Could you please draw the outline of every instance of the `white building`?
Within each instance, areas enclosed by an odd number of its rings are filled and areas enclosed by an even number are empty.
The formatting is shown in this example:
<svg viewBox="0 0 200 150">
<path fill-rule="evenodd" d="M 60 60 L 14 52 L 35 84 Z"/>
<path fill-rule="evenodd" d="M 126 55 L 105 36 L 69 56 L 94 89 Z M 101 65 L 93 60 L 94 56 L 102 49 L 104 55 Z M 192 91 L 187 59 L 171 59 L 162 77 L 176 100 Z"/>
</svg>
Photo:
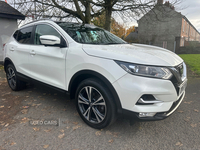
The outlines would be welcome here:
<svg viewBox="0 0 200 150">
<path fill-rule="evenodd" d="M 3 46 L 7 41 L 12 34 L 17 28 L 17 19 L 25 20 L 25 16 L 15 9 L 5 2 L 4 1 L 0 1 L 0 62 L 4 61 L 3 60 Z"/>
</svg>

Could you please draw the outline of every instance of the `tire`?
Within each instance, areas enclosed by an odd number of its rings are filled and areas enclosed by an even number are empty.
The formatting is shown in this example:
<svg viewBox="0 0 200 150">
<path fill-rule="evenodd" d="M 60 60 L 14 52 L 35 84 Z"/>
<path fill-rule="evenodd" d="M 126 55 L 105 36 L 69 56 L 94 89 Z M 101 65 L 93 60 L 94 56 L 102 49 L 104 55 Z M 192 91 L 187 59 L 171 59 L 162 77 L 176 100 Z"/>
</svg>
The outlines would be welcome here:
<svg viewBox="0 0 200 150">
<path fill-rule="evenodd" d="M 26 83 L 18 79 L 18 77 L 16 75 L 16 71 L 15 67 L 11 64 L 9 64 L 8 66 L 7 64 L 6 71 L 6 75 L 8 84 L 10 88 L 14 91 L 18 91 L 23 89 L 24 88 L 25 88 Z"/>
<path fill-rule="evenodd" d="M 101 129 L 106 127 L 114 122 L 116 118 L 116 107 L 112 96 L 107 88 L 103 83 L 98 80 L 94 78 L 90 78 L 81 82 L 78 87 L 76 91 L 75 99 L 77 111 L 84 122 L 91 127 L 97 129 Z"/>
</svg>

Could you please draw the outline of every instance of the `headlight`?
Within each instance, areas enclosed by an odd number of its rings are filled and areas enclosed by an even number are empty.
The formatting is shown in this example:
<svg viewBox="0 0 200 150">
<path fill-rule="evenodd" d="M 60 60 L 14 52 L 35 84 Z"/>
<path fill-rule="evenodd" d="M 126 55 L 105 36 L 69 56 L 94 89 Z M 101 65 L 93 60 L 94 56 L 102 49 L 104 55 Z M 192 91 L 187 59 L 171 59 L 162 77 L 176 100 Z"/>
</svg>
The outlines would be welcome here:
<svg viewBox="0 0 200 150">
<path fill-rule="evenodd" d="M 172 74 L 169 69 L 168 69 L 164 67 L 158 67 L 142 65 L 127 63 L 119 61 L 115 61 L 118 65 L 122 67 L 123 69 L 129 73 L 136 75 L 151 77 L 165 79 L 170 79 L 172 76 Z"/>
</svg>

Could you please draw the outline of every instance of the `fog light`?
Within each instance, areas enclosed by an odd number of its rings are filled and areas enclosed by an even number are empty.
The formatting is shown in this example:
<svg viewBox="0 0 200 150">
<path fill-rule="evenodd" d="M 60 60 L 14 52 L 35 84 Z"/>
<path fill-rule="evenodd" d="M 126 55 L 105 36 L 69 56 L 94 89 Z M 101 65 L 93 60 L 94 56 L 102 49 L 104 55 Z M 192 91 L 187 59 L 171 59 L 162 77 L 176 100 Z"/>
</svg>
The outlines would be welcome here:
<svg viewBox="0 0 200 150">
<path fill-rule="evenodd" d="M 152 113 L 148 112 L 150 113 L 147 112 L 145 113 L 139 113 L 139 117 L 152 117 L 157 113 Z"/>
</svg>

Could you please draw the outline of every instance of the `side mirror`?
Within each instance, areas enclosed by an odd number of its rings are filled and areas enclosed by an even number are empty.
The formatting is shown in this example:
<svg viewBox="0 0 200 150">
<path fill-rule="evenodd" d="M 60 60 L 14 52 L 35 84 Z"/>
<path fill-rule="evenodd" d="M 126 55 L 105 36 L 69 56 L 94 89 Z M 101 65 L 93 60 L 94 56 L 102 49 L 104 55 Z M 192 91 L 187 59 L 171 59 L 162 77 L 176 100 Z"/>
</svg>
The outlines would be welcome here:
<svg viewBox="0 0 200 150">
<path fill-rule="evenodd" d="M 50 35 L 42 35 L 41 37 L 40 35 L 40 40 L 41 44 L 46 45 L 52 46 L 55 45 L 60 45 L 61 41 L 60 38 L 56 37 L 58 36 Z"/>
</svg>

